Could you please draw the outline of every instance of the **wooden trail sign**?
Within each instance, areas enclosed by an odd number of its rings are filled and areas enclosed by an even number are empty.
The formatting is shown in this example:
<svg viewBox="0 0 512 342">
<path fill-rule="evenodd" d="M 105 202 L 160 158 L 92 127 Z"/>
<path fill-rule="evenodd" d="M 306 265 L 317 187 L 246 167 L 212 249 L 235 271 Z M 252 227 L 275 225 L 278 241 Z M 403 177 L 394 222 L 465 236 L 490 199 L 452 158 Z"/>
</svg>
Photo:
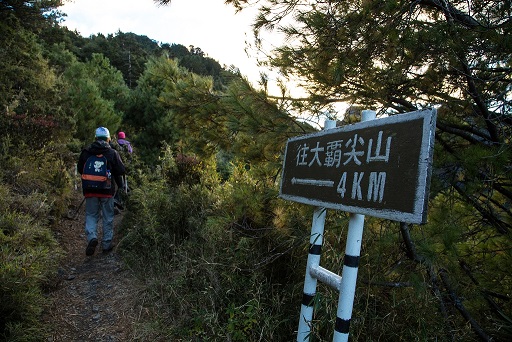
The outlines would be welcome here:
<svg viewBox="0 0 512 342">
<path fill-rule="evenodd" d="M 436 116 L 436 109 L 426 109 L 345 126 L 289 139 L 286 148 L 280 192 L 282 198 L 306 204 L 410 223 L 425 223 L 432 163 Z"/>
</svg>

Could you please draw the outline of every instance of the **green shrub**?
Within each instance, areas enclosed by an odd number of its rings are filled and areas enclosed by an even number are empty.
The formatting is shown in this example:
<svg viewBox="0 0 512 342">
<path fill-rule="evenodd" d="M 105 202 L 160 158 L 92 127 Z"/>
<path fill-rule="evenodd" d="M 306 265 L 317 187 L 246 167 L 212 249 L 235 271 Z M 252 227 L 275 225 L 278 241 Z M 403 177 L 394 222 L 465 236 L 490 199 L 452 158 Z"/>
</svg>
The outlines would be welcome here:
<svg viewBox="0 0 512 342">
<path fill-rule="evenodd" d="M 72 189 L 70 173 L 73 158 L 64 146 L 49 142 L 41 149 L 33 149 L 22 141 L 15 145 L 11 143 L 9 136 L 3 136 L 0 140 L 0 159 L 2 166 L 0 173 L 0 303 L 0 339 L 16 341 L 40 341 L 46 328 L 41 322 L 40 316 L 46 303 L 43 291 L 56 274 L 61 251 L 52 233 L 51 226 L 59 222 L 67 208 Z"/>
<path fill-rule="evenodd" d="M 45 222 L 56 223 L 67 211 L 69 200 L 72 194 L 72 175 L 76 161 L 73 154 L 68 151 L 65 147 L 58 144 L 48 143 L 44 148 L 37 150 L 31 148 L 22 141 L 16 146 L 12 146 L 8 137 L 3 137 L 0 141 L 0 160 L 2 164 L 0 171 L 0 179 L 20 201 L 22 211 Z M 23 205 L 23 197 L 39 196 L 40 201 L 33 201 L 29 206 Z M 46 209 L 41 211 L 42 207 Z"/>
<path fill-rule="evenodd" d="M 135 329 L 146 339 L 171 339 L 224 341 L 230 339 L 234 341 L 281 340 L 293 329 L 300 304 L 282 293 L 294 292 L 303 285 L 297 282 L 297 273 L 288 271 L 290 264 L 296 266 L 296 253 L 298 244 L 301 261 L 305 264 L 307 249 L 287 224 L 300 223 L 299 232 L 304 224 L 297 213 L 285 209 L 295 205 L 278 200 L 275 188 L 268 188 L 268 182 L 255 181 L 244 166 L 234 167 L 232 177 L 221 184 L 213 161 L 204 162 L 200 178 L 194 182 L 175 182 L 168 177 L 176 175 L 174 158 L 165 157 L 161 167 L 162 179 L 145 182 L 130 195 L 130 209 L 122 223 L 122 245 L 125 258 L 146 280 L 147 287 L 143 301 L 153 303 L 151 320 Z M 306 242 L 309 236 L 299 234 Z M 303 279 L 302 267 L 298 278 Z"/>
<path fill-rule="evenodd" d="M 136 262 L 140 260 L 170 260 L 173 256 L 175 246 L 179 245 L 188 239 L 194 238 L 203 225 L 212 202 L 210 189 L 214 184 L 216 180 L 208 175 L 207 168 L 215 168 L 215 165 L 202 164 L 203 166 L 202 179 L 188 178 L 176 179 L 177 174 L 183 174 L 177 171 L 180 162 L 176 162 L 169 149 L 165 148 L 161 161 L 161 166 L 153 173 L 138 175 L 138 183 L 132 190 L 129 197 L 128 206 L 129 210 L 123 221 L 121 230 L 124 237 L 120 244 L 125 248 L 128 260 L 133 255 Z M 187 165 L 195 169 L 199 164 L 191 163 Z"/>
<path fill-rule="evenodd" d="M 5 340 L 20 341 L 40 341 L 45 328 L 41 323 L 40 316 L 46 303 L 43 289 L 56 274 L 61 251 L 49 228 L 43 225 L 39 219 L 30 214 L 34 213 L 43 216 L 49 214 L 49 207 L 44 205 L 39 194 L 23 198 L 24 208 L 32 208 L 25 214 L 13 208 L 20 202 L 14 194 L 10 193 L 4 185 L 0 185 L 0 242 L 0 303 L 0 337 Z"/>
</svg>

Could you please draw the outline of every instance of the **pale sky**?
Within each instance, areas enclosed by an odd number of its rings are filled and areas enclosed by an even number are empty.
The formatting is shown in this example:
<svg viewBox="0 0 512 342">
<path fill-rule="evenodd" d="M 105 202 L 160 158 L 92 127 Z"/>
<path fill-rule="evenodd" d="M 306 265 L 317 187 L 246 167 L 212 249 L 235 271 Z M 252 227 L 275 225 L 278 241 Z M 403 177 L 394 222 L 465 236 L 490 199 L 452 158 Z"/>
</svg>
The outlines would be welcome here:
<svg viewBox="0 0 512 342">
<path fill-rule="evenodd" d="M 93 34 L 114 34 L 119 31 L 126 33 L 130 32 L 147 37 L 161 43 L 177 44 L 198 47 L 210 57 L 227 66 L 234 65 L 257 87 L 260 69 L 256 66 L 255 51 L 250 51 L 252 58 L 248 57 L 245 51 L 247 46 L 246 41 L 253 43 L 251 25 L 256 14 L 255 10 L 243 11 L 236 14 L 233 7 L 225 5 L 223 0 L 173 0 L 170 6 L 158 6 L 151 0 L 68 0 L 66 4 L 59 9 L 68 16 L 62 24 L 72 30 L 77 30 L 82 36 L 87 37 Z"/>
</svg>

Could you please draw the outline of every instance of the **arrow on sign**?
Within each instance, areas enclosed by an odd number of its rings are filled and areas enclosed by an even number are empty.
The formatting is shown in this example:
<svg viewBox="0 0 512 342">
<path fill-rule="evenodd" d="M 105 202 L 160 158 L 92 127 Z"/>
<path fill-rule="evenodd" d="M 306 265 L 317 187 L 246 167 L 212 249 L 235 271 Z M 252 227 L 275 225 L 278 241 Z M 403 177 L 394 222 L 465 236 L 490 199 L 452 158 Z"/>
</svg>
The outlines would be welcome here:
<svg viewBox="0 0 512 342">
<path fill-rule="evenodd" d="M 332 187 L 334 186 L 334 181 L 328 180 L 324 180 L 306 179 L 302 179 L 293 177 L 291 181 L 292 184 L 297 185 L 295 184 L 302 185 L 311 185 L 315 186 Z"/>
</svg>

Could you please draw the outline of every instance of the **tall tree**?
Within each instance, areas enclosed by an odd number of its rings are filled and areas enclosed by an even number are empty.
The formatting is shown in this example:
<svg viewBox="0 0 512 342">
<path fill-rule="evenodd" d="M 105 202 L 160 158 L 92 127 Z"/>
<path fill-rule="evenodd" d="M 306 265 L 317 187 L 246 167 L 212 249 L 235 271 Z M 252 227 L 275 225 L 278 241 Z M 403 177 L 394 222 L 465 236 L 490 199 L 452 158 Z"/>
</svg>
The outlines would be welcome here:
<svg viewBox="0 0 512 342">
<path fill-rule="evenodd" d="M 0 3 L 0 21 L 3 22 L 15 19 L 26 29 L 32 32 L 37 33 L 41 31 L 42 29 L 53 25 L 62 15 L 57 9 L 58 7 L 62 6 L 62 0 L 40 0 L 36 1 L 16 0 L 2 0 Z"/>
<path fill-rule="evenodd" d="M 144 72 L 139 79 L 136 89 L 134 89 L 131 108 L 126 115 L 126 124 L 130 125 L 136 132 L 137 137 L 135 143 L 143 161 L 149 164 L 154 164 L 157 160 L 164 142 L 166 142 L 172 145 L 177 141 L 177 133 L 173 121 L 173 112 L 166 106 L 162 103 L 162 96 L 167 92 L 172 90 L 176 83 L 181 81 L 180 73 L 185 71 L 179 69 L 177 62 L 162 56 L 163 57 L 154 57 L 149 59 Z"/>
<path fill-rule="evenodd" d="M 116 131 L 121 123 L 129 94 L 129 90 L 125 84 L 121 74 L 117 69 L 113 68 L 105 57 L 96 53 L 89 62 L 85 63 L 79 62 L 72 58 L 69 65 L 63 73 L 63 77 L 67 85 L 67 90 L 65 96 L 69 106 L 74 113 L 76 124 L 76 133 L 75 137 L 80 140 L 83 144 L 90 142 L 94 137 L 94 129 L 99 126 L 105 126 L 112 132 Z"/>
<path fill-rule="evenodd" d="M 70 122 L 59 106 L 59 87 L 57 78 L 45 57 L 44 49 L 35 33 L 27 29 L 20 23 L 26 14 L 17 7 L 2 7 L 9 4 L 1 2 L 0 10 L 8 11 L 6 18 L 0 22 L 0 67 L 2 71 L 0 75 L 0 110 L 2 131 L 9 135 L 15 140 L 31 137 L 32 146 L 40 147 L 49 141 L 58 137 L 65 131 L 69 130 Z M 28 11 L 34 15 L 33 11 Z"/>
<path fill-rule="evenodd" d="M 150 56 L 157 56 L 162 53 L 162 50 L 157 42 L 145 36 L 137 35 L 133 33 L 124 33 L 119 31 L 115 34 L 110 34 L 106 36 L 100 34 L 90 36 L 86 43 L 81 50 L 78 57 L 83 61 L 89 60 L 94 53 L 101 53 L 110 60 L 112 65 L 122 72 L 124 78 L 127 85 L 132 89 L 136 87 L 138 79 L 144 70 L 144 64 Z"/>
</svg>

